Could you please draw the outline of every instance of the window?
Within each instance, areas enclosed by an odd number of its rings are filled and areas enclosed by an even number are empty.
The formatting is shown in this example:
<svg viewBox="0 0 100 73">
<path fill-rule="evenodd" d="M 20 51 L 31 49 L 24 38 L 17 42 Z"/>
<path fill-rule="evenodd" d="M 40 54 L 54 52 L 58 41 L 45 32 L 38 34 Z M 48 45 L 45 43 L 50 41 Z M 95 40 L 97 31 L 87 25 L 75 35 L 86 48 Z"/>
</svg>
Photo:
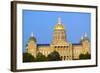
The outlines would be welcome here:
<svg viewBox="0 0 100 73">
<path fill-rule="evenodd" d="M 66 56 L 64 56 L 64 60 L 66 60 Z"/>
<path fill-rule="evenodd" d="M 59 57 L 62 59 L 63 59 L 63 56 Z"/>
<path fill-rule="evenodd" d="M 63 46 L 60 47 L 63 48 Z"/>
</svg>

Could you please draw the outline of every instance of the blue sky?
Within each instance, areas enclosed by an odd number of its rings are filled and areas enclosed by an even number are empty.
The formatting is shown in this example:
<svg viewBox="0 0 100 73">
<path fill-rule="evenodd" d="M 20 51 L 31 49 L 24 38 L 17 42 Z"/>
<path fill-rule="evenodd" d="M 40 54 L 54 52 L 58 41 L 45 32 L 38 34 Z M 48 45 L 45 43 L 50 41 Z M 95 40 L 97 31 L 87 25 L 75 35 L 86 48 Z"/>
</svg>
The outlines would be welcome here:
<svg viewBox="0 0 100 73">
<path fill-rule="evenodd" d="M 67 36 L 66 40 L 69 42 L 74 43 L 79 43 L 80 40 L 82 35 L 84 35 L 84 33 L 87 33 L 87 35 L 90 39 L 91 35 L 91 32 L 90 34 L 91 28 L 91 21 L 90 17 L 91 19 L 91 14 L 89 13 L 84 13 L 80 12 L 82 13 L 76 12 L 57 12 L 45 11 L 41 11 L 27 10 L 23 10 L 23 29 L 22 27 L 23 31 L 23 49 L 25 49 L 25 45 L 26 45 L 31 34 L 33 31 L 34 36 L 37 40 L 37 43 L 40 44 L 47 44 L 51 43 L 51 41 L 53 37 L 54 28 L 58 21 L 58 17 L 62 18 L 61 19 L 61 21 L 66 30 L 66 34 Z"/>
</svg>

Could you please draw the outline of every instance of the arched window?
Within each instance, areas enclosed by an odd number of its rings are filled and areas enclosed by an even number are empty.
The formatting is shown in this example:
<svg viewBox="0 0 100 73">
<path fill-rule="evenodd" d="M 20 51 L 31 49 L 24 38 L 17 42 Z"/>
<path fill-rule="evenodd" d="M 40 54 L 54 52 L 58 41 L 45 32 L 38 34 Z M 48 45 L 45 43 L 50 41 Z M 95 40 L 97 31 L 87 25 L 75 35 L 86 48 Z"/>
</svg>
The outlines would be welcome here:
<svg viewBox="0 0 100 73">
<path fill-rule="evenodd" d="M 66 56 L 64 56 L 64 60 L 66 60 Z"/>
<path fill-rule="evenodd" d="M 60 48 L 60 46 L 57 47 Z"/>
<path fill-rule="evenodd" d="M 60 60 L 63 60 L 63 56 L 59 57 L 62 59 Z"/>
<path fill-rule="evenodd" d="M 69 57 L 67 55 L 67 61 Z"/>
</svg>

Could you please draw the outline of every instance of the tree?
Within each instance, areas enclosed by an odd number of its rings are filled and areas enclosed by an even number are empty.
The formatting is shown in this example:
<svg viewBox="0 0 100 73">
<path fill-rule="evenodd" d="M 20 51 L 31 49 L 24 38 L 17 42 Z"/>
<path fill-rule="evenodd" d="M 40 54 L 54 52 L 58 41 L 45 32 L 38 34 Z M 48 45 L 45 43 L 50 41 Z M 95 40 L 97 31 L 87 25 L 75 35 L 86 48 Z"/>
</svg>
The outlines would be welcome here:
<svg viewBox="0 0 100 73">
<path fill-rule="evenodd" d="M 36 61 L 40 62 L 41 61 L 46 61 L 48 59 L 44 56 L 46 55 L 43 55 L 43 54 L 39 52 L 37 55 L 36 60 Z"/>
<path fill-rule="evenodd" d="M 91 56 L 88 52 L 85 54 L 87 59 L 91 59 Z"/>
<path fill-rule="evenodd" d="M 79 59 L 85 59 L 85 58 L 84 54 L 80 54 L 79 57 Z"/>
<path fill-rule="evenodd" d="M 34 56 L 30 55 L 32 54 L 27 53 L 23 53 L 23 62 L 34 62 L 35 60 Z"/>
<path fill-rule="evenodd" d="M 81 54 L 79 55 L 79 59 L 90 59 L 91 57 L 92 56 L 88 53 L 84 54 Z"/>
<path fill-rule="evenodd" d="M 56 61 L 61 60 L 59 53 L 56 51 L 54 51 L 50 53 L 47 58 L 49 62 L 50 61 Z"/>
</svg>

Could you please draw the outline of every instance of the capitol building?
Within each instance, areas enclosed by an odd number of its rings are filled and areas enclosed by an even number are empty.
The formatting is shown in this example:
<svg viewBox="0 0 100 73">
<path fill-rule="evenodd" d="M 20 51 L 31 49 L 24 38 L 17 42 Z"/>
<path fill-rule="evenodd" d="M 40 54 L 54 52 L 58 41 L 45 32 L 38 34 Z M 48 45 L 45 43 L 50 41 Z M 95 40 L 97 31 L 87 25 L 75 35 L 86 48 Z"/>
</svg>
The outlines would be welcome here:
<svg viewBox="0 0 100 73">
<path fill-rule="evenodd" d="M 62 19 L 58 18 L 58 21 L 54 28 L 54 30 L 53 37 L 50 44 L 37 44 L 36 39 L 33 35 L 35 33 L 32 33 L 29 40 L 26 48 L 27 52 L 28 53 L 29 53 L 35 57 L 36 57 L 37 53 L 39 52 L 46 56 L 49 56 L 47 55 L 54 51 L 57 51 L 59 54 L 62 60 L 74 60 L 79 59 L 79 55 L 82 54 L 84 54 L 89 53 L 90 55 L 90 42 L 86 34 L 82 35 L 82 37 L 80 39 L 79 43 L 77 44 L 74 43 L 74 44 L 70 42 L 68 42 L 66 38 L 68 35 L 67 33 L 66 35 L 66 30 L 61 22 L 61 20 Z"/>
</svg>

